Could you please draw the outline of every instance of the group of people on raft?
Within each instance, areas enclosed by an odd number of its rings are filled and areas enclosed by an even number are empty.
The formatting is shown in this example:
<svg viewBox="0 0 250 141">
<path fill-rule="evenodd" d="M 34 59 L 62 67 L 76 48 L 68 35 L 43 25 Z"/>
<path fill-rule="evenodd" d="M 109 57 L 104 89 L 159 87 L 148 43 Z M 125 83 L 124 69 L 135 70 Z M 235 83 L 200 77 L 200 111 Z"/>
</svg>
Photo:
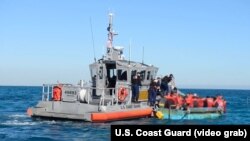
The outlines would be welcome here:
<svg viewBox="0 0 250 141">
<path fill-rule="evenodd" d="M 191 93 L 184 96 L 181 95 L 177 93 L 172 93 L 174 92 L 170 93 L 165 96 L 164 95 L 165 104 L 165 108 L 178 109 L 188 110 L 190 108 L 200 108 L 204 107 L 211 108 L 215 107 L 219 109 L 224 112 L 226 111 L 226 102 L 221 95 L 218 95 L 213 97 L 209 96 L 205 97 L 200 97 L 196 94 L 193 94 Z"/>
<path fill-rule="evenodd" d="M 206 107 L 210 108 L 214 107 L 219 108 L 223 111 L 225 112 L 226 108 L 226 102 L 223 97 L 224 96 L 218 95 L 213 97 L 209 96 L 205 97 L 201 97 L 194 93 L 192 93 L 184 94 L 179 91 L 175 85 L 174 78 L 174 77 L 171 73 L 169 76 L 167 75 L 162 78 L 162 79 L 158 77 L 157 79 L 152 80 L 150 86 L 148 90 L 148 103 L 152 106 L 158 106 L 159 108 L 159 103 L 164 103 L 164 107 L 166 108 L 177 109 L 181 109 L 186 110 L 190 108 L 199 108 Z"/>
</svg>

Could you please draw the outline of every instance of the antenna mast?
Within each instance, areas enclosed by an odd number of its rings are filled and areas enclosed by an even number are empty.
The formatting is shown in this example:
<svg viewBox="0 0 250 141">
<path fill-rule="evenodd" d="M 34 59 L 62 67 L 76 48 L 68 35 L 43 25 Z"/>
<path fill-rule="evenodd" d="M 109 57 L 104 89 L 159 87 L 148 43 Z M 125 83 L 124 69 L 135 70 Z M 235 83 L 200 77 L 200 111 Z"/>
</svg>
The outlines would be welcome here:
<svg viewBox="0 0 250 141">
<path fill-rule="evenodd" d="M 110 50 L 113 46 L 113 33 L 112 29 L 113 31 L 112 26 L 113 14 L 111 13 L 109 13 L 109 26 L 107 27 L 108 35 L 107 51 L 108 53 Z"/>
<path fill-rule="evenodd" d="M 144 45 L 143 47 L 142 50 L 143 48 L 142 53 L 142 64 L 144 64 Z"/>
<path fill-rule="evenodd" d="M 92 42 L 94 55 L 94 61 L 96 62 L 95 48 L 94 41 L 93 33 L 92 29 L 92 25 L 91 16 L 90 19 L 90 24 L 91 28 Z"/>
<path fill-rule="evenodd" d="M 131 40 L 130 38 L 129 47 L 129 63 L 130 65 L 131 55 Z"/>
<path fill-rule="evenodd" d="M 113 28 L 113 13 L 109 13 L 109 26 L 107 27 L 108 35 L 108 41 L 107 48 L 107 52 L 109 52 L 112 47 L 113 49 L 113 39 L 114 35 L 119 35 L 116 33 L 114 33 Z"/>
</svg>

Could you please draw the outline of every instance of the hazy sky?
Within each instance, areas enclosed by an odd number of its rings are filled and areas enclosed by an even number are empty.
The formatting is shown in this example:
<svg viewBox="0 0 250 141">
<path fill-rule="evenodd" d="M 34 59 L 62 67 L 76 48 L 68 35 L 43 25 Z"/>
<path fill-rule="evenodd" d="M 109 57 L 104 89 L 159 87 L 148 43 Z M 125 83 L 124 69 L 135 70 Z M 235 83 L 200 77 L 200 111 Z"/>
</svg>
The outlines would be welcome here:
<svg viewBox="0 0 250 141">
<path fill-rule="evenodd" d="M 89 0 L 0 0 L 0 85 L 36 85 L 40 86 L 44 83 L 53 83 L 60 82 L 77 84 L 80 79 L 90 81 L 89 64 L 94 61 L 94 53 L 96 58 L 100 59 L 104 53 L 107 38 L 108 12 L 114 12 L 114 30 L 120 34 L 115 37 L 114 44 L 118 46 L 124 46 L 124 53 L 127 60 L 129 56 L 129 45 L 131 41 L 131 60 L 142 61 L 144 47 L 144 62 L 159 67 L 158 75 L 174 74 L 178 86 L 182 88 L 229 88 L 250 89 L 250 0 L 156 0 Z M 92 22 L 94 41 L 94 48 L 92 43 L 90 18 Z"/>
</svg>

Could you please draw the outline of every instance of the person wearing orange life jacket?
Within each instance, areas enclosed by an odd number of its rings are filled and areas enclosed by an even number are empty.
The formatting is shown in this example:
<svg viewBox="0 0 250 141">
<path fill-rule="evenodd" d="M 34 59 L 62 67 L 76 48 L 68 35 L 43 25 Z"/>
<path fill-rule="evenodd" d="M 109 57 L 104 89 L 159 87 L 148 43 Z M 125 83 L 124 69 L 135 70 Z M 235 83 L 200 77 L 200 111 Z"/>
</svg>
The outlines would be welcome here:
<svg viewBox="0 0 250 141">
<path fill-rule="evenodd" d="M 167 108 L 176 108 L 177 102 L 177 98 L 176 93 L 175 95 L 172 91 L 172 93 L 169 93 L 169 94 L 165 96 L 166 101 L 165 106 Z"/>
<path fill-rule="evenodd" d="M 184 103 L 184 99 L 181 95 L 177 94 L 177 105 L 176 109 L 178 109 L 182 108 Z"/>
<path fill-rule="evenodd" d="M 178 94 L 175 92 L 173 92 L 172 95 L 172 97 L 174 101 L 174 106 L 173 107 L 177 108 L 178 104 Z"/>
<path fill-rule="evenodd" d="M 198 95 L 195 93 L 194 92 L 192 99 L 193 107 L 198 107 Z"/>
<path fill-rule="evenodd" d="M 185 99 L 186 106 L 189 108 L 193 108 L 193 94 L 188 94 Z"/>
<path fill-rule="evenodd" d="M 175 108 L 177 109 L 181 109 L 179 108 L 183 107 L 184 99 L 183 98 L 179 93 L 177 87 L 175 87 L 171 93 L 172 98 L 174 102 Z"/>
<path fill-rule="evenodd" d="M 210 108 L 213 107 L 214 107 L 215 103 L 214 105 L 214 98 L 208 96 L 206 99 L 206 103 L 207 105 L 206 106 Z"/>
<path fill-rule="evenodd" d="M 222 109 L 224 112 L 224 108 L 226 107 L 224 107 L 225 105 L 225 101 L 224 101 L 222 96 L 218 95 L 216 98 L 216 100 L 214 102 L 216 107 Z"/>
<path fill-rule="evenodd" d="M 198 98 L 198 107 L 201 107 L 199 108 L 204 107 L 204 102 L 205 98 Z"/>
</svg>

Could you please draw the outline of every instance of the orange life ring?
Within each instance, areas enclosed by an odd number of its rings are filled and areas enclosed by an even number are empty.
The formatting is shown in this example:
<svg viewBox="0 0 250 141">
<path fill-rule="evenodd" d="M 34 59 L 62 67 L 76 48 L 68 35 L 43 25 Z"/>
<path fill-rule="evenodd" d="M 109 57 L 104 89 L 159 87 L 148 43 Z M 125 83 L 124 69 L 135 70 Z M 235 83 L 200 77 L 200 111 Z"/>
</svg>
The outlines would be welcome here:
<svg viewBox="0 0 250 141">
<path fill-rule="evenodd" d="M 128 90 L 123 87 L 121 87 L 118 92 L 118 98 L 119 102 L 123 102 L 126 98 L 128 94 L 127 91 Z"/>
</svg>

